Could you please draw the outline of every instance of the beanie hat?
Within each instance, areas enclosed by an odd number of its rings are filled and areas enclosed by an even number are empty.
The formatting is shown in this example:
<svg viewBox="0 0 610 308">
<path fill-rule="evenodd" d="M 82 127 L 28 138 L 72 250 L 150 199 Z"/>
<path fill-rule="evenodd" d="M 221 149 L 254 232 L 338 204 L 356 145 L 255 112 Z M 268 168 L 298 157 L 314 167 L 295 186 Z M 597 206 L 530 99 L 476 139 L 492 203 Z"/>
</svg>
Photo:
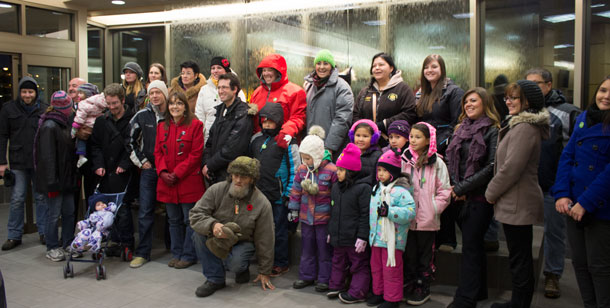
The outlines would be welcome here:
<svg viewBox="0 0 610 308">
<path fill-rule="evenodd" d="M 391 123 L 387 130 L 388 134 L 388 135 L 393 133 L 404 137 L 409 140 L 410 126 L 410 125 L 407 121 L 403 120 L 396 120 Z"/>
<path fill-rule="evenodd" d="M 335 166 L 349 170 L 356 171 L 361 171 L 361 160 L 360 156 L 361 152 L 359 148 L 353 143 L 349 143 L 345 148 L 338 158 Z"/>
<path fill-rule="evenodd" d="M 544 105 L 544 96 L 539 86 L 535 82 L 527 80 L 520 80 L 516 82 L 519 86 L 524 94 L 529 106 L 527 110 L 528 112 L 537 113 L 543 109 Z"/>
<path fill-rule="evenodd" d="M 155 80 L 150 83 L 147 89 L 147 93 L 148 93 L 152 90 L 150 89 L 156 88 L 160 90 L 164 95 L 167 100 L 168 96 L 168 90 L 166 85 L 163 81 L 159 80 Z"/>
<path fill-rule="evenodd" d="M 139 64 L 138 64 L 134 62 L 127 62 L 124 66 L 122 70 L 123 73 L 126 69 L 128 69 L 136 73 L 138 77 L 138 79 L 142 78 L 143 74 L 143 71 Z"/>
<path fill-rule="evenodd" d="M 224 68 L 226 73 L 230 73 L 231 72 L 229 60 L 223 57 L 214 57 L 211 61 L 210 67 L 214 65 L 218 65 Z"/>
<path fill-rule="evenodd" d="M 65 91 L 59 90 L 61 91 L 58 91 L 54 92 L 51 98 L 50 105 L 56 110 L 62 113 L 67 116 L 69 116 L 72 112 L 72 100 Z"/>
<path fill-rule="evenodd" d="M 93 84 L 89 83 L 85 83 L 85 84 L 80 85 L 77 90 L 77 91 L 81 91 L 85 93 L 86 97 L 86 98 L 99 94 L 99 90 L 97 86 Z"/>
<path fill-rule="evenodd" d="M 33 90 L 38 91 L 37 85 L 33 82 L 29 80 L 26 80 L 20 85 L 19 90 L 24 89 L 31 89 Z"/>
<path fill-rule="evenodd" d="M 354 137 L 356 128 L 359 124 L 364 123 L 370 126 L 373 130 L 373 134 L 371 138 L 370 144 L 373 145 L 377 144 L 377 142 L 381 134 L 379 130 L 377 125 L 372 121 L 368 119 L 362 119 L 355 122 L 350 129 L 348 133 L 351 142 L 354 142 Z"/>
<path fill-rule="evenodd" d="M 239 156 L 228 165 L 227 172 L 232 175 L 240 175 L 252 177 L 255 181 L 259 179 L 260 175 L 260 163 L 257 159 L 244 156 Z"/>
<path fill-rule="evenodd" d="M 335 65 L 335 61 L 333 56 L 330 51 L 326 49 L 323 49 L 319 51 L 314 60 L 314 65 L 321 61 L 324 61 L 330 64 L 334 69 Z"/>
<path fill-rule="evenodd" d="M 325 150 L 324 145 L 325 132 L 323 128 L 314 124 L 309 130 L 308 134 L 302 141 L 299 148 L 299 153 L 309 155 L 313 158 L 314 163 L 313 170 L 317 169 L 321 163 L 323 159 Z"/>
<path fill-rule="evenodd" d="M 398 179 L 401 175 L 401 158 L 400 153 L 392 149 L 389 149 L 381 155 L 378 161 L 377 166 L 383 167 L 390 173 L 392 177 L 390 180 L 391 181 Z"/>
</svg>

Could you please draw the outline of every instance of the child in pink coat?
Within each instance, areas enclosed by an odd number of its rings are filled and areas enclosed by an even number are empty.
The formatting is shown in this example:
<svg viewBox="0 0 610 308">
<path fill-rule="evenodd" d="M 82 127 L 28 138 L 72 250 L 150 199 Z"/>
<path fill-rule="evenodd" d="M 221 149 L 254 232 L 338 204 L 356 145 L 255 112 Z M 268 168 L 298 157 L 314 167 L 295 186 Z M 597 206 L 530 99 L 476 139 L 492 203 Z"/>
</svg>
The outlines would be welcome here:
<svg viewBox="0 0 610 308">
<path fill-rule="evenodd" d="M 407 287 L 405 288 L 407 303 L 411 305 L 420 305 L 426 302 L 430 297 L 430 284 L 435 270 L 433 262 L 435 249 L 434 244 L 436 232 L 440 229 L 440 215 L 449 204 L 451 193 L 450 179 L 448 174 L 448 170 L 440 155 L 436 153 L 436 128 L 425 122 L 419 122 L 411 128 L 409 141 L 410 145 L 408 150 L 402 155 L 402 171 L 412 175 L 413 193 L 416 204 L 416 218 L 411 224 L 408 234 L 406 249 L 406 279 Z"/>
<path fill-rule="evenodd" d="M 98 87 L 90 83 L 86 83 L 78 87 L 78 94 L 80 99 L 72 126 L 71 134 L 73 139 L 74 138 L 78 129 L 84 126 L 88 127 L 92 129 L 95 122 L 96 118 L 103 114 L 103 113 L 108 107 L 103 94 L 98 94 Z M 86 153 L 86 140 L 77 139 L 76 154 L 80 156 L 77 162 L 77 167 L 80 167 L 87 162 Z"/>
</svg>

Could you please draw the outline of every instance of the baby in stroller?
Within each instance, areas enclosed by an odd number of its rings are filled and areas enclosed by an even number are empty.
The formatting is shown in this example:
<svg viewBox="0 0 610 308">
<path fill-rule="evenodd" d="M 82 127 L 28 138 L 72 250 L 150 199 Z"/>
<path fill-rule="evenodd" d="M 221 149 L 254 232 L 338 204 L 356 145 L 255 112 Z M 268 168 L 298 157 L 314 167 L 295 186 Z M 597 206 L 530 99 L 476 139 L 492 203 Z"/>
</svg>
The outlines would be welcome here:
<svg viewBox="0 0 610 308">
<path fill-rule="evenodd" d="M 89 250 L 97 253 L 101 247 L 102 237 L 108 235 L 108 234 L 113 223 L 117 207 L 114 202 L 110 202 L 107 204 L 101 201 L 97 201 L 95 205 L 95 212 L 91 213 L 88 218 L 78 222 L 76 226 L 79 231 L 71 245 L 72 250 L 78 252 L 83 252 Z"/>
</svg>

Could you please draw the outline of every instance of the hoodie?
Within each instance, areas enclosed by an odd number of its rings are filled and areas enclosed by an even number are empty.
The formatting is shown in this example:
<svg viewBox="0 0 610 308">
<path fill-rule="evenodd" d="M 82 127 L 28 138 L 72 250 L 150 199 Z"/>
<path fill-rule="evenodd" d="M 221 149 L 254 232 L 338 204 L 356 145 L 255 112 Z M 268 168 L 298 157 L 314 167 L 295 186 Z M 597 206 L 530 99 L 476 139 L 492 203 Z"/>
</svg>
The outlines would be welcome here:
<svg viewBox="0 0 610 308">
<path fill-rule="evenodd" d="M 261 80 L 261 84 L 253 93 L 251 99 L 251 104 L 256 104 L 259 112 L 267 102 L 279 103 L 282 106 L 284 114 L 284 122 L 280 132 L 295 138 L 305 126 L 306 106 L 306 93 L 301 87 L 289 81 L 287 74 L 287 65 L 285 60 L 280 54 L 272 54 L 265 57 L 256 69 L 257 77 Z M 280 75 L 278 79 L 269 85 L 266 84 L 262 78 L 262 71 L 264 67 L 272 68 L 276 70 Z M 254 132 L 260 132 L 259 116 L 254 117 Z"/>
</svg>

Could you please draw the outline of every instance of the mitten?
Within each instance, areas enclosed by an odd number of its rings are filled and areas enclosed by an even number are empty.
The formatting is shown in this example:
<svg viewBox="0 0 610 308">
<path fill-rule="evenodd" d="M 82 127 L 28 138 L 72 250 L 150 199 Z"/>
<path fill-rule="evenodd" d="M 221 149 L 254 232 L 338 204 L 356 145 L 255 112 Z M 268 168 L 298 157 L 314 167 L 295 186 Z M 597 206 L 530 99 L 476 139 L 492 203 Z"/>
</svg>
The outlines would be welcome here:
<svg viewBox="0 0 610 308">
<path fill-rule="evenodd" d="M 275 140 L 278 146 L 286 150 L 291 141 L 292 140 L 292 136 L 286 134 L 282 131 L 280 131 L 275 138 Z"/>
<path fill-rule="evenodd" d="M 363 240 L 359 238 L 356 240 L 355 247 L 355 252 L 357 253 L 361 253 L 365 251 L 367 245 L 367 241 Z"/>
<path fill-rule="evenodd" d="M 384 201 L 377 209 L 378 216 L 381 217 L 386 217 L 388 216 L 389 208 L 388 204 Z"/>
<path fill-rule="evenodd" d="M 288 214 L 288 221 L 293 222 L 297 222 L 299 218 L 299 211 L 297 210 L 290 210 L 290 212 Z"/>
</svg>

